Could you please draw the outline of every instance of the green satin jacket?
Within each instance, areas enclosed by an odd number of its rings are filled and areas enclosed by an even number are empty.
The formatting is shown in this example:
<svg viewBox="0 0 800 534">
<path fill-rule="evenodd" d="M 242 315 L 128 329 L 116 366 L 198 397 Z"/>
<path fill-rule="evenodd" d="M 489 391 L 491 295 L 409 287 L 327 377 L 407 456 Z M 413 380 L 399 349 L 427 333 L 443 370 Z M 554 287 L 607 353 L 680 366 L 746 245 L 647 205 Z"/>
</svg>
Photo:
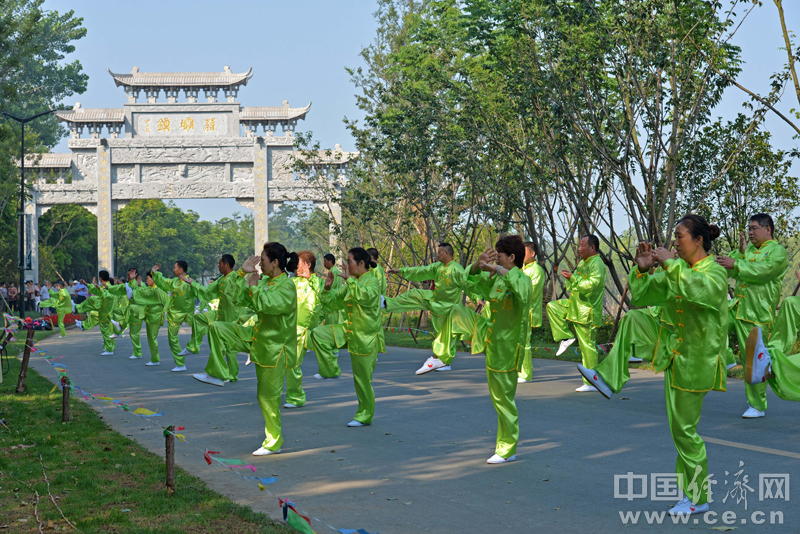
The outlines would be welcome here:
<svg viewBox="0 0 800 534">
<path fill-rule="evenodd" d="M 61 288 L 54 296 L 39 303 L 40 308 L 55 307 L 59 313 L 72 313 L 72 301 L 68 291 L 64 288 Z"/>
<path fill-rule="evenodd" d="M 531 301 L 529 319 L 531 328 L 537 328 L 542 326 L 543 306 L 543 294 L 545 278 L 544 271 L 538 262 L 535 261 L 523 267 L 523 272 L 531 281 Z"/>
<path fill-rule="evenodd" d="M 95 295 L 93 295 L 88 298 L 82 302 L 76 305 L 76 313 L 87 313 L 91 311 L 95 311 L 99 312 L 102 304 L 102 297 Z"/>
<path fill-rule="evenodd" d="M 310 278 L 294 277 L 291 279 L 296 288 L 297 294 L 297 327 L 305 329 L 313 328 L 318 325 L 322 308 L 321 296 L 322 286 L 320 282 L 320 278 L 313 274 Z"/>
<path fill-rule="evenodd" d="M 346 317 L 344 324 L 348 340 L 348 349 L 352 355 L 370 355 L 376 352 L 385 352 L 385 347 L 380 334 L 382 330 L 380 300 L 380 286 L 377 277 L 368 271 L 359 278 L 351 275 L 340 288 L 321 291 L 322 303 L 332 310 L 344 310 Z"/>
<path fill-rule="evenodd" d="M 132 302 L 139 307 L 144 309 L 144 318 L 147 325 L 162 325 L 164 321 L 164 309 L 168 302 L 169 297 L 167 293 L 156 286 L 150 287 L 144 284 L 133 288 L 133 297 Z"/>
<path fill-rule="evenodd" d="M 87 285 L 90 294 L 95 295 L 101 298 L 101 302 L 98 311 L 99 317 L 101 322 L 107 322 L 112 313 L 117 309 L 117 299 L 115 295 L 112 291 L 115 286 L 111 285 L 109 285 L 107 289 L 91 284 Z M 122 287 L 124 292 L 124 286 L 116 286 L 117 287 Z"/>
<path fill-rule="evenodd" d="M 771 325 L 775 317 L 780 298 L 783 280 L 789 265 L 786 249 L 775 240 L 768 240 L 757 249 L 753 244 L 748 244 L 743 255 L 737 249 L 728 255 L 735 260 L 734 268 L 727 270 L 728 276 L 736 281 L 734 296 L 729 302 L 729 307 L 736 310 L 735 318 L 745 321 L 763 325 Z"/>
<path fill-rule="evenodd" d="M 256 319 L 251 338 L 244 341 L 252 342 L 250 356 L 252 362 L 262 367 L 277 367 L 284 357 L 286 369 L 297 367 L 297 319 L 298 307 L 296 287 L 287 274 L 283 273 L 275 278 L 261 277 L 266 283 L 244 288 L 243 295 L 246 305 L 256 313 Z M 249 332 L 249 328 L 243 331 Z"/>
<path fill-rule="evenodd" d="M 332 289 L 337 289 L 343 285 L 344 281 L 340 276 L 341 272 L 335 265 L 330 270 L 334 275 Z M 323 314 L 331 314 L 337 310 L 329 308 L 323 301 Z M 324 277 L 321 280 L 321 287 L 324 287 Z"/>
<path fill-rule="evenodd" d="M 409 281 L 422 282 L 428 280 L 434 280 L 434 288 L 431 292 L 432 300 L 448 304 L 462 303 L 462 293 L 467 286 L 467 273 L 457 261 L 453 260 L 447 264 L 436 262 L 426 266 L 400 268 L 400 274 Z"/>
<path fill-rule="evenodd" d="M 672 387 L 685 391 L 700 392 L 712 390 L 726 391 L 726 369 L 724 356 L 727 352 L 728 332 L 727 290 L 728 286 L 726 270 L 714 261 L 714 256 L 708 256 L 691 267 L 682 259 L 670 259 L 665 262 L 664 269 L 652 274 L 640 273 L 637 267 L 632 269 L 629 276 L 629 284 L 632 306 L 662 306 L 675 321 L 672 332 L 662 329 L 659 341 L 667 344 L 667 350 L 656 352 L 656 359 L 653 363 L 656 373 L 672 365 Z"/>
<path fill-rule="evenodd" d="M 386 295 L 387 283 L 386 273 L 382 266 L 378 264 L 374 269 L 370 269 L 367 273 L 372 273 L 378 281 L 379 285 L 380 295 Z"/>
<path fill-rule="evenodd" d="M 603 300 L 605 288 L 606 267 L 598 253 L 586 260 L 582 260 L 578 265 L 572 276 L 565 284 L 570 294 L 568 305 L 567 320 L 582 324 L 590 324 L 596 327 L 601 326 L 603 321 Z"/>
<path fill-rule="evenodd" d="M 493 276 L 488 272 L 483 271 L 477 274 L 468 276 L 469 292 L 486 301 L 483 315 L 487 322 L 484 339 L 477 339 L 473 336 L 472 353 L 484 352 L 486 357 L 486 366 L 488 370 L 499 372 L 521 371 L 524 353 L 530 334 L 526 318 L 529 317 L 532 289 L 530 278 L 520 268 L 515 267 L 503 276 Z M 486 308 L 491 309 L 485 316 Z"/>
<path fill-rule="evenodd" d="M 179 324 L 185 321 L 188 322 L 193 318 L 195 309 L 195 300 L 194 293 L 191 286 L 178 278 L 165 278 L 160 271 L 154 271 L 152 275 L 155 285 L 165 292 L 171 293 L 171 298 L 167 306 L 167 319 L 170 323 Z"/>
<path fill-rule="evenodd" d="M 219 299 L 219 304 L 217 308 L 217 320 L 224 322 L 236 322 L 238 318 L 242 313 L 242 308 L 238 305 L 240 293 L 244 290 L 246 285 L 244 278 L 240 277 L 236 271 L 233 271 L 224 276 L 221 276 L 206 287 L 195 281 L 191 285 L 191 291 L 193 296 L 207 304 L 213 300 Z"/>
</svg>

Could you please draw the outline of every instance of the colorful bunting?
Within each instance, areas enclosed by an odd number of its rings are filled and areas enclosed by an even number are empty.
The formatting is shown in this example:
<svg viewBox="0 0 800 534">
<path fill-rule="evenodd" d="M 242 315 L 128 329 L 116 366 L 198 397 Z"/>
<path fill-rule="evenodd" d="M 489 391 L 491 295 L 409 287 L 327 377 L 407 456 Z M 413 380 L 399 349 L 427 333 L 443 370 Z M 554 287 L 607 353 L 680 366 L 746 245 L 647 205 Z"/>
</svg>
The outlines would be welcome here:
<svg viewBox="0 0 800 534">
<path fill-rule="evenodd" d="M 212 451 L 206 450 L 204 453 L 204 458 L 209 466 L 213 463 L 210 455 L 215 455 L 221 453 L 218 451 Z"/>
<path fill-rule="evenodd" d="M 243 478 L 254 480 L 258 480 L 260 484 L 268 485 L 277 482 L 277 478 L 273 476 L 271 477 L 262 478 L 258 477 L 245 477 Z"/>
</svg>

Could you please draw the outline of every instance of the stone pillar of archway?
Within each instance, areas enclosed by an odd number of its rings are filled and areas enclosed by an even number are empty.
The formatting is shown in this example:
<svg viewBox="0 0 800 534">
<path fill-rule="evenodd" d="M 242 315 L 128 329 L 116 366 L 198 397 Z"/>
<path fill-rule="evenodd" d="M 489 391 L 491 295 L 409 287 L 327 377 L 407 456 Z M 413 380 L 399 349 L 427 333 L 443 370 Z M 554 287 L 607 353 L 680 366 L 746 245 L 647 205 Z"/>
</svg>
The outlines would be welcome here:
<svg viewBox="0 0 800 534">
<path fill-rule="evenodd" d="M 113 275 L 114 270 L 113 213 L 111 183 L 111 152 L 106 144 L 101 142 L 97 149 L 96 179 L 97 187 L 97 206 L 96 210 L 98 234 L 98 270 L 104 269 Z"/>
<path fill-rule="evenodd" d="M 254 248 L 255 254 L 260 254 L 264 243 L 268 242 L 269 234 L 268 230 L 269 208 L 269 190 L 268 183 L 269 147 L 266 146 L 262 138 L 258 137 L 254 149 L 254 154 L 253 177 L 254 183 L 253 192 L 254 198 L 253 202 L 254 224 Z"/>
</svg>

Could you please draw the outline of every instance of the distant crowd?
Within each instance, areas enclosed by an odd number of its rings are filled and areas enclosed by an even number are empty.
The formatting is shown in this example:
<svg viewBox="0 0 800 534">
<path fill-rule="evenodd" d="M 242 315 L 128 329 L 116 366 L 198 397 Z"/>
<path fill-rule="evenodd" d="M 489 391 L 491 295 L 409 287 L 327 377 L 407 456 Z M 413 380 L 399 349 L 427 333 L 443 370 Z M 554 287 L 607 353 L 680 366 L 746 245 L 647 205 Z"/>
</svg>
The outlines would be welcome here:
<svg viewBox="0 0 800 534">
<path fill-rule="evenodd" d="M 46 280 L 40 285 L 28 280 L 24 287 L 24 311 L 37 311 L 45 315 L 51 315 L 55 313 L 55 308 L 40 309 L 39 303 L 49 299 L 56 294 L 57 290 L 50 281 Z M 2 298 L 0 304 L 0 311 L 19 311 L 19 300 L 20 288 L 13 282 L 0 284 L 0 294 Z M 73 302 L 78 305 L 90 296 L 86 285 L 75 279 L 66 283 L 66 288 Z"/>
</svg>

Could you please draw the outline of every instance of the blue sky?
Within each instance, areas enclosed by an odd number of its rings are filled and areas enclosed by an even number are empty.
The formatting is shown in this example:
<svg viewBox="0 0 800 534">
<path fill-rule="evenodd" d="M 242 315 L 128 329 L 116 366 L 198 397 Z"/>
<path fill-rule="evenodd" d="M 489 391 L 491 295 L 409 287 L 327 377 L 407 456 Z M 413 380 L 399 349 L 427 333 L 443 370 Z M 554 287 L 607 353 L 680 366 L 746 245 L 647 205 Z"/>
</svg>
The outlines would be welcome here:
<svg viewBox="0 0 800 534">
<path fill-rule="evenodd" d="M 366 0 L 218 1 L 139 0 L 135 2 L 114 2 L 90 0 L 46 0 L 45 8 L 63 12 L 71 9 L 84 19 L 87 37 L 78 42 L 75 57 L 79 59 L 90 78 L 87 92 L 72 99 L 68 103 L 78 100 L 86 107 L 121 107 L 126 99 L 122 89 L 115 86 L 105 69 L 127 74 L 135 64 L 144 72 L 219 71 L 228 64 L 234 72 L 243 72 L 252 66 L 254 76 L 240 92 L 238 100 L 245 106 L 280 105 L 284 99 L 297 106 L 314 103 L 306 121 L 298 124 L 298 130 L 309 131 L 327 148 L 339 142 L 347 150 L 353 150 L 353 142 L 342 121 L 343 117 L 357 118 L 361 115 L 355 104 L 355 90 L 344 68 L 361 66 L 359 51 L 373 40 L 376 25 L 372 15 L 376 8 L 375 2 Z M 770 74 L 781 68 L 786 61 L 777 10 L 771 0 L 764 0 L 763 6 L 754 10 L 734 37 L 733 43 L 742 47 L 745 64 L 739 82 L 763 95 L 768 91 Z M 188 200 L 177 203 L 182 207 L 197 210 L 204 219 L 214 220 L 245 209 L 232 200 Z M 787 148 L 796 144 L 792 139 L 793 130 L 771 116 L 766 123 L 774 138 L 775 147 Z M 730 119 L 740 110 L 744 95 L 736 88 L 728 90 L 717 114 Z M 800 31 L 800 1 L 784 0 L 788 28 Z M 790 85 L 779 108 L 785 114 L 800 106 Z M 747 9 L 747 1 L 734 10 L 741 16 Z M 66 140 L 53 151 L 67 152 Z"/>
</svg>

